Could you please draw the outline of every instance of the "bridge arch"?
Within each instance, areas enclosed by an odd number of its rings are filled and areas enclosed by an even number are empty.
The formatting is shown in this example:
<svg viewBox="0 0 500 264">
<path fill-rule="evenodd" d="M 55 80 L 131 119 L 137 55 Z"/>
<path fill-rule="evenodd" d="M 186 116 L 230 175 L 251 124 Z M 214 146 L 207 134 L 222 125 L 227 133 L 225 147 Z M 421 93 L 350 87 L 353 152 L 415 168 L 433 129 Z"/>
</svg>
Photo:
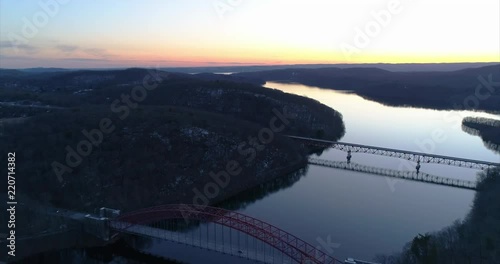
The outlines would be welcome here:
<svg viewBox="0 0 500 264">
<path fill-rule="evenodd" d="M 178 219 L 203 221 L 215 223 L 238 231 L 255 238 L 273 247 L 289 257 L 297 263 L 343 263 L 299 238 L 287 232 L 272 225 L 252 217 L 239 213 L 220 208 L 196 205 L 178 204 L 173 204 L 147 208 L 124 214 L 110 221 L 110 227 L 114 230 L 120 232 L 126 232 L 131 227 L 151 224 L 163 220 L 171 220 Z"/>
</svg>

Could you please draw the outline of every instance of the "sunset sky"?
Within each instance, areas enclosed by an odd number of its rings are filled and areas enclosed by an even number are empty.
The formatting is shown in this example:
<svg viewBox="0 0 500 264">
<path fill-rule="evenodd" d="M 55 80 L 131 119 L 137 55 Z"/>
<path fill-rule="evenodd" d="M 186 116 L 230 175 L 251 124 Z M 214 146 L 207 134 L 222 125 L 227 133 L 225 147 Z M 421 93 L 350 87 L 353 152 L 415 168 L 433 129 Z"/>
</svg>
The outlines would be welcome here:
<svg viewBox="0 0 500 264">
<path fill-rule="evenodd" d="M 302 0 L 100 0 L 0 0 L 0 68 L 53 67 L 82 68 L 88 67 L 203 66 L 277 64 L 404 62 L 489 62 L 500 61 L 500 0 L 455 1 L 409 0 Z"/>
</svg>

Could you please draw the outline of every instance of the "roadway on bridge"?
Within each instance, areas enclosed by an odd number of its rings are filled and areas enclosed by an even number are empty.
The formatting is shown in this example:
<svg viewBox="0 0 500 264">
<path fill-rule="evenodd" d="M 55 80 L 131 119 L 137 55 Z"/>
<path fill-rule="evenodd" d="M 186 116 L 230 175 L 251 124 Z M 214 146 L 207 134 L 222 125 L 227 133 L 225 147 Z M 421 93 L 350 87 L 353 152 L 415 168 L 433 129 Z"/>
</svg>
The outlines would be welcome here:
<svg viewBox="0 0 500 264">
<path fill-rule="evenodd" d="M 449 156 L 440 155 L 395 149 L 373 146 L 341 142 L 332 141 L 313 138 L 295 136 L 287 135 L 287 137 L 305 142 L 312 145 L 335 148 L 350 153 L 355 152 L 379 155 L 404 159 L 420 163 L 434 163 L 454 166 L 472 168 L 484 170 L 493 167 L 500 167 L 500 163 L 496 162 L 485 161 L 461 158 Z"/>
</svg>

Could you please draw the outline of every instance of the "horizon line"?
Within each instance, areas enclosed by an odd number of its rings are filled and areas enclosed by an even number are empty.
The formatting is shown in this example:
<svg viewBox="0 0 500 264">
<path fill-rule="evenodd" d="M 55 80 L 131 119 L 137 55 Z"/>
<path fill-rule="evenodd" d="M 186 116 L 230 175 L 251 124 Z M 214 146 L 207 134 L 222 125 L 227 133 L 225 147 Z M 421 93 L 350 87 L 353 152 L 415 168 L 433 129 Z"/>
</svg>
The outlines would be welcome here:
<svg viewBox="0 0 500 264">
<path fill-rule="evenodd" d="M 147 66 L 134 66 L 112 67 L 52 67 L 38 66 L 34 67 L 12 68 L 8 68 L 0 67 L 1 70 L 15 70 L 38 69 L 66 69 L 70 70 L 89 69 L 120 69 L 143 68 L 145 69 L 150 68 L 162 68 L 179 69 L 202 68 L 229 68 L 262 67 L 290 66 L 306 66 L 349 65 L 420 65 L 431 64 L 435 65 L 440 64 L 495 64 L 497 63 L 500 64 L 500 61 L 488 61 L 484 62 L 376 62 L 372 63 L 368 62 L 364 63 L 310 63 L 300 64 L 302 63 L 294 64 L 261 64 L 239 65 L 235 65 L 227 64 L 229 65 L 207 66 L 159 66 L 155 67 Z"/>
</svg>

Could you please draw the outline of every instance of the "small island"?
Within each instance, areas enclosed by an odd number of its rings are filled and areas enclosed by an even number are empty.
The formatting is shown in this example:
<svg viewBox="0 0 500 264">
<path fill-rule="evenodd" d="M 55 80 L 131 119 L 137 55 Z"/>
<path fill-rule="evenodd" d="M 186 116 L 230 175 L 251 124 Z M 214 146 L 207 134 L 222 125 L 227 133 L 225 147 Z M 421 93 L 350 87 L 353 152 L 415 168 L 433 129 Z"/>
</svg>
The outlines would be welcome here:
<svg viewBox="0 0 500 264">
<path fill-rule="evenodd" d="M 487 118 L 475 117 L 467 117 L 462 120 L 462 129 L 467 133 L 481 137 L 486 147 L 500 154 L 500 120 L 491 119 Z"/>
</svg>

